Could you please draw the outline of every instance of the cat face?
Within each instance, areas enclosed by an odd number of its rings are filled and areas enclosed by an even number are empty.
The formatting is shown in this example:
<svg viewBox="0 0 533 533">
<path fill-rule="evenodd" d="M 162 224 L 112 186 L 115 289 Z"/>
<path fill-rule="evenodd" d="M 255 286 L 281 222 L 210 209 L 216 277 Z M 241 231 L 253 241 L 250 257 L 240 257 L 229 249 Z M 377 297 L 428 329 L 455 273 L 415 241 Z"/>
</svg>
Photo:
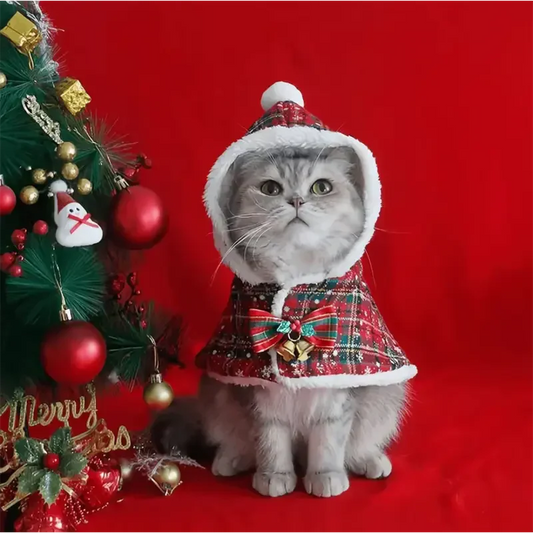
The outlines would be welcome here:
<svg viewBox="0 0 533 533">
<path fill-rule="evenodd" d="M 237 158 L 226 177 L 221 193 L 221 201 L 233 247 L 237 249 L 247 263 L 260 272 L 263 278 L 273 282 L 286 276 L 301 276 L 327 271 L 335 261 L 340 260 L 350 251 L 360 235 L 364 224 L 364 211 L 361 191 L 363 186 L 360 163 L 354 151 L 348 148 L 319 149 L 284 149 L 246 153 Z"/>
</svg>

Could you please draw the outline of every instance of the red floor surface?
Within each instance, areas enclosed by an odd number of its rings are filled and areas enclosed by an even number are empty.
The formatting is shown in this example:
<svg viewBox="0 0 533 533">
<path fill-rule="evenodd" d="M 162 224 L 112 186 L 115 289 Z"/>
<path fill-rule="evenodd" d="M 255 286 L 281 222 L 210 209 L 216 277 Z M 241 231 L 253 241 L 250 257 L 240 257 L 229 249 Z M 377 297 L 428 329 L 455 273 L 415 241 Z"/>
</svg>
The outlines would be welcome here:
<svg viewBox="0 0 533 533">
<path fill-rule="evenodd" d="M 332 500 L 319 500 L 306 495 L 299 486 L 295 494 L 272 501 L 252 492 L 249 476 L 215 480 L 208 471 L 184 469 L 184 484 L 168 499 L 142 478 L 125 487 L 123 500 L 93 515 L 84 531 L 327 530 L 390 530 L 531 531 L 533 527 L 532 490 L 532 144 L 532 3 L 479 2 L 209 3 L 179 2 L 85 3 L 43 3 L 62 33 L 57 34 L 66 74 L 80 79 L 92 98 L 91 109 L 112 122 L 154 160 L 154 170 L 145 173 L 145 182 L 162 196 L 173 218 L 165 242 L 147 253 L 139 273 L 144 295 L 182 314 L 187 323 L 182 356 L 188 362 L 214 329 L 227 296 L 230 274 L 224 270 L 210 283 L 218 262 L 201 199 L 206 174 L 217 156 L 258 117 L 261 92 L 277 79 L 293 82 L 302 90 L 308 109 L 332 127 L 361 138 L 376 154 L 384 189 L 384 206 L 377 233 L 369 248 L 373 269 L 366 265 L 366 277 L 387 323 L 421 373 L 415 379 L 411 413 L 400 439 L 390 451 L 395 468 L 390 479 L 376 482 L 354 479 L 348 493 Z M 102 402 L 101 413 L 111 421 L 139 430 L 148 420 L 140 389 Z M 179 394 L 194 390 L 197 378 L 190 365 L 186 372 L 173 371 L 170 378 Z"/>
</svg>

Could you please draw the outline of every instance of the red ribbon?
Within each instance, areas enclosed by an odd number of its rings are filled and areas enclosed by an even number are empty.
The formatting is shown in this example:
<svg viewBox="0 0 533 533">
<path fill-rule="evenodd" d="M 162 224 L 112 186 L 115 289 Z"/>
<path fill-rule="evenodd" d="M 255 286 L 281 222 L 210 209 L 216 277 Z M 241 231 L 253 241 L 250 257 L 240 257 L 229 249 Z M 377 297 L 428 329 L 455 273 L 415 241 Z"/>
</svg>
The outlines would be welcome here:
<svg viewBox="0 0 533 533">
<path fill-rule="evenodd" d="M 68 214 L 68 218 L 77 221 L 77 224 L 73 226 L 73 227 L 70 231 L 71 235 L 72 234 L 82 225 L 87 225 L 94 228 L 99 228 L 99 226 L 95 223 L 91 222 L 90 219 L 91 215 L 88 213 L 82 218 L 72 214 Z"/>
</svg>

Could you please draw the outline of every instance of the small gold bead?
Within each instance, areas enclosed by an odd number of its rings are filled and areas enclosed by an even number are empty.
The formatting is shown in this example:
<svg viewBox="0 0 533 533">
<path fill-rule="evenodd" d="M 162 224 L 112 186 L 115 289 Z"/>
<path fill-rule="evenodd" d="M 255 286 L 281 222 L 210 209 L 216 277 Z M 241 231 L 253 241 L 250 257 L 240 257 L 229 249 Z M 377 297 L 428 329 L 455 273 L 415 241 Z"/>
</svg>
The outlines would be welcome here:
<svg viewBox="0 0 533 533">
<path fill-rule="evenodd" d="M 34 184 L 41 185 L 47 182 L 47 173 L 45 170 L 41 169 L 34 169 L 32 173 L 32 180 Z"/>
<path fill-rule="evenodd" d="M 7 78 L 5 74 L 6 73 L 0 72 L 0 89 L 3 89 L 7 84 Z"/>
<path fill-rule="evenodd" d="M 77 189 L 79 193 L 83 195 L 87 195 L 91 193 L 93 188 L 91 181 L 85 178 L 82 178 L 78 180 L 77 185 Z"/>
<path fill-rule="evenodd" d="M 79 174 L 79 170 L 76 164 L 69 162 L 68 162 L 63 165 L 62 170 L 61 172 L 64 178 L 68 180 L 73 180 L 77 178 Z"/>
<path fill-rule="evenodd" d="M 76 156 L 77 152 L 76 148 L 74 144 L 70 142 L 64 142 L 57 146 L 56 151 L 57 154 L 60 159 L 66 161 L 73 161 Z"/>
<path fill-rule="evenodd" d="M 26 186 L 20 191 L 19 196 L 22 202 L 27 205 L 31 205 L 37 202 L 39 198 L 39 193 L 37 189 L 33 186 Z"/>
</svg>

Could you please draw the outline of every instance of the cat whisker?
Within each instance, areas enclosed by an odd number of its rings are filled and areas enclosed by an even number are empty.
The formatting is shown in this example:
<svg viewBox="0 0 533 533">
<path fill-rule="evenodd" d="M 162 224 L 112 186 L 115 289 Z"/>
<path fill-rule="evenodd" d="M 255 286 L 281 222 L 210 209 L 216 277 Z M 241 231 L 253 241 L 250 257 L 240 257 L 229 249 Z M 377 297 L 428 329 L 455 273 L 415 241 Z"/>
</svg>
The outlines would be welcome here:
<svg viewBox="0 0 533 533">
<path fill-rule="evenodd" d="M 258 227 L 249 231 L 242 236 L 234 243 L 231 246 L 226 252 L 220 261 L 214 272 L 211 280 L 211 284 L 213 284 L 215 278 L 220 268 L 229 254 L 246 239 L 254 235 L 264 227 L 262 225 Z"/>
</svg>

